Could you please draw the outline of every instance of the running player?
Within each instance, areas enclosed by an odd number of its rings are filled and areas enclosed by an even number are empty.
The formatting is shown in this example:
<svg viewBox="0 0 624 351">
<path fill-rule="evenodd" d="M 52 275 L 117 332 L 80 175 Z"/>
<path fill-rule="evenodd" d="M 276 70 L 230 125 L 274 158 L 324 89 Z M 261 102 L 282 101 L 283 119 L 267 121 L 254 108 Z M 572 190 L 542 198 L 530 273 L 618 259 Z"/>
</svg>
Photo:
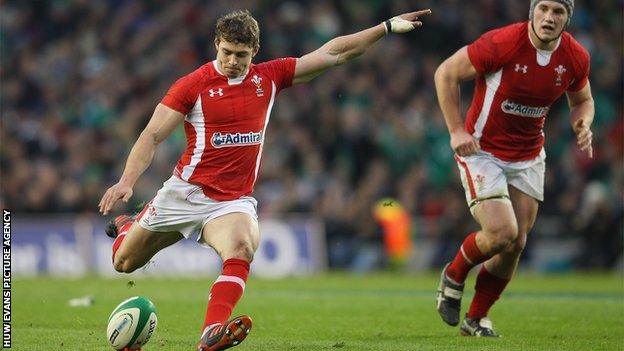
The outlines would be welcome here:
<svg viewBox="0 0 624 351">
<path fill-rule="evenodd" d="M 487 315 L 494 302 L 498 299 L 515 272 L 518 261 L 536 217 L 539 201 L 543 201 L 545 161 L 543 126 L 550 107 L 562 94 L 566 93 L 570 109 L 571 126 L 576 134 L 578 146 L 592 157 L 592 134 L 590 128 L 594 115 L 594 104 L 588 79 L 589 69 L 589 54 L 566 30 L 573 15 L 574 0 L 545 1 L 533 0 L 530 4 L 529 21 L 510 25 L 486 33 L 473 43 L 462 48 L 440 65 L 434 76 L 438 98 L 451 138 L 450 143 L 455 155 L 471 213 L 481 226 L 481 230 L 468 235 L 453 260 L 443 269 L 437 297 L 437 309 L 444 322 L 453 326 L 459 324 L 461 299 L 466 275 L 472 267 L 484 262 L 477 277 L 474 297 L 460 329 L 462 335 L 497 336 Z M 475 93 L 464 124 L 460 115 L 459 82 L 476 79 Z"/>
<path fill-rule="evenodd" d="M 169 136 L 179 124 L 183 123 L 188 143 L 172 175 L 137 217 L 119 216 L 111 223 L 107 231 L 115 240 L 113 244 L 113 265 L 117 271 L 129 273 L 143 266 L 158 251 L 187 237 L 215 249 L 223 261 L 223 271 L 212 286 L 197 351 L 220 350 L 237 345 L 244 340 L 252 325 L 251 319 L 244 315 L 228 320 L 233 309 L 243 294 L 251 262 L 260 240 L 256 210 L 256 200 L 251 196 L 258 174 L 266 129 L 275 99 L 280 91 L 292 85 L 307 82 L 332 67 L 340 65 L 362 54 L 377 41 L 389 33 L 406 33 L 422 25 L 418 18 L 431 12 L 423 10 L 394 17 L 378 25 L 350 35 L 334 38 L 315 51 L 298 58 L 282 58 L 252 65 L 252 59 L 259 51 L 259 29 L 256 21 L 248 11 L 235 11 L 217 19 L 215 41 L 216 59 L 177 81 L 157 106 L 149 122 L 132 148 L 119 182 L 106 191 L 99 204 L 99 211 L 106 216 L 118 199 L 127 202 L 132 195 L 134 184 L 151 162 L 157 145 Z"/>
</svg>

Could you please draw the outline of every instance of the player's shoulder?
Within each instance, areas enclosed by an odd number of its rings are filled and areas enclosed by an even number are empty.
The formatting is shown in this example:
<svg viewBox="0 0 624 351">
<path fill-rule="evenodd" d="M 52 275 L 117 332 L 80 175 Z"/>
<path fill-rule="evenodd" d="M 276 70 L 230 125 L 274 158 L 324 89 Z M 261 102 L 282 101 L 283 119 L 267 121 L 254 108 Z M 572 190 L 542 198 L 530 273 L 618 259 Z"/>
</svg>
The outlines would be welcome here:
<svg viewBox="0 0 624 351">
<path fill-rule="evenodd" d="M 209 62 L 186 74 L 182 76 L 176 81 L 174 85 L 178 87 L 189 91 L 202 90 L 206 85 L 210 85 L 211 79 L 218 76 L 218 73 L 214 67 L 213 62 Z"/>
<path fill-rule="evenodd" d="M 476 47 L 472 50 L 487 52 L 494 56 L 499 63 L 505 63 L 520 50 L 525 47 L 528 40 L 527 23 L 516 23 L 491 30 L 485 33 L 474 43 Z"/>
<path fill-rule="evenodd" d="M 516 23 L 494 29 L 487 32 L 482 35 L 483 38 L 489 39 L 492 43 L 500 45 L 511 45 L 518 44 L 528 37 L 528 27 L 527 22 L 523 22 L 519 23 Z"/>
<path fill-rule="evenodd" d="M 279 58 L 273 59 L 256 64 L 252 65 L 252 71 L 262 76 L 270 77 L 271 80 L 280 80 L 286 77 L 290 77 L 293 73 L 295 68 L 296 62 L 296 58 L 287 57 Z"/>
<path fill-rule="evenodd" d="M 261 70 L 265 70 L 281 66 L 292 64 L 296 59 L 289 57 L 279 57 L 281 58 L 277 58 L 261 62 L 252 66 L 256 68 L 256 69 Z"/>
<path fill-rule="evenodd" d="M 587 49 L 580 44 L 569 32 L 564 32 L 562 35 L 562 43 L 569 55 L 574 59 L 582 63 L 585 61 L 589 61 L 590 55 Z"/>
</svg>

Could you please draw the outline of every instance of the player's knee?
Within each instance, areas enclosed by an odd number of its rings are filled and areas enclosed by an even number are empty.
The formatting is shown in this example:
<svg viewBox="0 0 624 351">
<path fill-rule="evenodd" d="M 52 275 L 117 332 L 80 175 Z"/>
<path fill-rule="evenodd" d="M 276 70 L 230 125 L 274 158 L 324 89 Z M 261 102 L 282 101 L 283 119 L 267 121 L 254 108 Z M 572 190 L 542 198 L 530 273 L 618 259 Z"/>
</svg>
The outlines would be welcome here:
<svg viewBox="0 0 624 351">
<path fill-rule="evenodd" d="M 125 273 L 124 266 L 124 261 L 120 259 L 115 259 L 113 263 L 114 270 L 120 273 Z"/>
<path fill-rule="evenodd" d="M 136 268 L 132 266 L 130 261 L 125 258 L 120 256 L 118 257 L 116 256 L 113 263 L 114 268 L 117 272 L 122 273 L 129 273 L 133 272 Z"/>
<path fill-rule="evenodd" d="M 507 248 L 506 251 L 515 256 L 519 256 L 523 251 L 526 245 L 526 235 L 519 235 L 516 240 L 511 243 Z"/>
<path fill-rule="evenodd" d="M 234 246 L 232 251 L 229 256 L 232 256 L 229 258 L 236 258 L 244 260 L 250 263 L 253 259 L 254 254 L 254 250 L 250 242 L 241 240 L 236 242 Z"/>
<path fill-rule="evenodd" d="M 515 242 L 518 237 L 518 228 L 516 223 L 509 221 L 511 222 L 504 222 L 497 225 L 488 229 L 489 246 L 492 252 L 497 253 L 507 249 L 511 245 Z"/>
</svg>

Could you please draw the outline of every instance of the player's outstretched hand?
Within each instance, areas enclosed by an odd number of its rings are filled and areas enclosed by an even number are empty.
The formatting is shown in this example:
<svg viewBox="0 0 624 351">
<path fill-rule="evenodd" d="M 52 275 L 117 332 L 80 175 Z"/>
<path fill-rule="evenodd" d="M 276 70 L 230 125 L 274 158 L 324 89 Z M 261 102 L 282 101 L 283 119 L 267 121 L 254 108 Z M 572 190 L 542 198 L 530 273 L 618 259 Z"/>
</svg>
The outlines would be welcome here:
<svg viewBox="0 0 624 351">
<path fill-rule="evenodd" d="M 107 215 L 116 202 L 121 199 L 123 202 L 127 202 L 132 197 L 133 193 L 132 187 L 121 183 L 117 183 L 109 188 L 105 193 L 99 203 L 99 212 L 103 214 L 103 215 Z"/>
<path fill-rule="evenodd" d="M 393 32 L 394 33 L 403 33 L 411 31 L 416 28 L 420 27 L 423 23 L 420 21 L 418 21 L 419 17 L 431 14 L 431 9 L 426 9 L 413 12 L 403 14 L 392 18 L 383 22 L 387 33 Z"/>
<path fill-rule="evenodd" d="M 462 129 L 455 132 L 451 133 L 450 137 L 451 137 L 450 143 L 452 148 L 457 155 L 462 156 L 469 156 L 477 153 L 480 149 L 479 143 L 473 136 Z"/>
<path fill-rule="evenodd" d="M 588 125 L 586 125 L 584 119 L 580 118 L 573 124 L 573 129 L 577 137 L 577 144 L 582 151 L 587 151 L 589 157 L 593 159 L 592 137 L 593 135 Z"/>
</svg>

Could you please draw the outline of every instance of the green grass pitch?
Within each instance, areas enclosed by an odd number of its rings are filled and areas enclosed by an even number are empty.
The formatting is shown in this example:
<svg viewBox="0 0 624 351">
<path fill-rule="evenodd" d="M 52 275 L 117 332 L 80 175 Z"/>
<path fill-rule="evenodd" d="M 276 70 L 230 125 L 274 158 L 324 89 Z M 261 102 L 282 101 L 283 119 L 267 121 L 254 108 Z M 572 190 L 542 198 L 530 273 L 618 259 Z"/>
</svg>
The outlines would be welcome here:
<svg viewBox="0 0 624 351">
<path fill-rule="evenodd" d="M 270 281 L 257 279 L 250 279 L 243 299 L 234 312 L 249 314 L 254 320 L 253 330 L 245 342 L 232 350 L 278 351 L 283 350 L 471 350 L 624 350 L 624 281 L 622 276 L 599 274 L 548 276 L 518 275 L 490 314 L 495 328 L 503 337 L 496 339 L 460 337 L 458 328 L 445 326 L 434 309 L 437 277 L 434 273 L 426 275 L 378 274 L 358 277 L 344 274 L 335 274 Z M 109 314 L 118 303 L 130 296 L 141 295 L 149 297 L 157 306 L 159 322 L 156 332 L 144 350 L 193 350 L 198 338 L 211 279 L 136 279 L 129 275 L 114 279 L 89 278 L 83 279 L 15 278 L 13 282 L 12 321 L 14 350 L 111 350 L 104 335 Z M 94 296 L 94 304 L 89 307 L 68 307 L 68 299 L 86 295 Z M 463 309 L 467 309 L 475 281 L 469 277 Z"/>
</svg>

